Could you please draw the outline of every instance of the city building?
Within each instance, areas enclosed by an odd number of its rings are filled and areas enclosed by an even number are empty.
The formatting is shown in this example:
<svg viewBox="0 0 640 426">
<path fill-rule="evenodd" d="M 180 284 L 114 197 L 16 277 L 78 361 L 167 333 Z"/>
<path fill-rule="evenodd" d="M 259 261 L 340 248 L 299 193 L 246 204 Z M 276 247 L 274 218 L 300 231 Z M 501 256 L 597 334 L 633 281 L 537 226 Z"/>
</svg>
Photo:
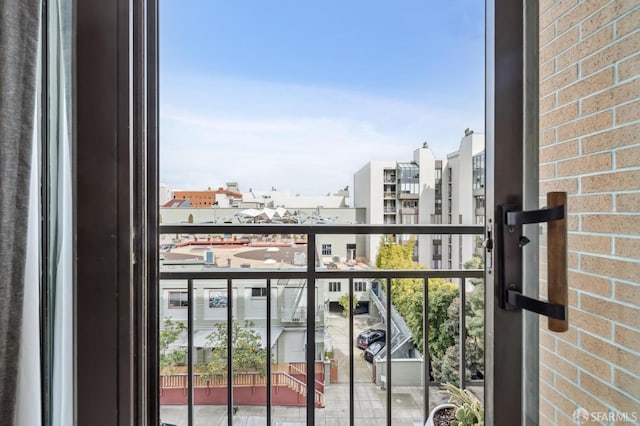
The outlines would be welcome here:
<svg viewBox="0 0 640 426">
<path fill-rule="evenodd" d="M 190 206 L 196 208 L 211 207 L 215 205 L 219 196 L 223 196 L 231 203 L 238 203 L 242 198 L 242 194 L 237 191 L 237 183 L 231 182 L 227 184 L 227 190 L 220 187 L 213 191 L 210 186 L 207 190 L 173 190 L 173 199 L 184 200 L 190 200 Z"/>
<path fill-rule="evenodd" d="M 354 174 L 354 207 L 365 209 L 366 223 L 377 224 L 482 224 L 484 215 L 484 135 L 466 128 L 458 150 L 448 155 L 446 160 L 437 160 L 426 142 L 413 152 L 413 161 L 370 161 Z M 414 260 L 433 269 L 450 268 L 459 268 L 475 254 L 476 242 L 472 236 L 450 236 L 435 235 L 417 237 L 417 243 L 414 249 Z M 374 261 L 383 235 L 371 235 L 365 243 L 365 256 Z M 395 235 L 395 241 L 406 242 L 415 236 L 407 235 Z"/>
</svg>

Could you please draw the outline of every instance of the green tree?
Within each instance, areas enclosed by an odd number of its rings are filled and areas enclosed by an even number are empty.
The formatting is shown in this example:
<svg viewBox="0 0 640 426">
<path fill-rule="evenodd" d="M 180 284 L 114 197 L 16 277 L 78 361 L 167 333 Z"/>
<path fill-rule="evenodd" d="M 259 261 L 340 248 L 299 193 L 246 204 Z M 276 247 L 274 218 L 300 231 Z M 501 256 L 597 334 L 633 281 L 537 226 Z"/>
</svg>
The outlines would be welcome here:
<svg viewBox="0 0 640 426">
<path fill-rule="evenodd" d="M 254 322 L 246 321 L 243 328 L 235 320 L 232 324 L 232 364 L 233 374 L 240 373 L 256 372 L 263 376 L 266 372 L 267 350 L 261 347 L 261 337 L 259 333 L 249 328 L 254 326 Z M 206 372 L 202 376 L 225 375 L 228 373 L 227 368 L 227 361 L 228 357 L 227 350 L 228 335 L 226 323 L 219 323 L 214 326 L 214 330 L 210 333 L 205 342 L 205 348 L 211 349 L 211 356 L 209 361 L 202 366 Z"/>
<path fill-rule="evenodd" d="M 451 383 L 459 385 L 459 354 L 460 349 L 459 330 L 460 324 L 459 320 L 460 300 L 457 296 L 447 310 L 447 319 L 444 324 L 443 328 L 447 334 L 453 337 L 454 344 L 448 347 L 442 356 L 433 359 L 433 371 L 434 379 L 442 383 Z M 483 370 L 483 350 L 479 344 L 479 339 L 471 334 L 467 333 L 465 344 L 465 374 L 467 379 L 477 372 Z M 471 310 L 471 303 L 467 301 L 464 314 L 468 317 L 472 315 Z"/>
<path fill-rule="evenodd" d="M 345 318 L 349 316 L 350 311 L 351 307 L 349 305 L 349 295 L 345 294 L 340 297 L 338 302 L 343 309 L 343 310 L 342 314 Z M 358 305 L 358 299 L 356 295 L 354 295 L 352 301 L 352 309 L 356 309 Z"/>
<path fill-rule="evenodd" d="M 429 340 L 428 345 L 431 356 L 442 357 L 449 346 L 454 344 L 453 336 L 447 335 L 443 329 L 447 316 L 447 309 L 458 293 L 457 286 L 442 279 L 429 279 L 428 283 L 429 299 L 428 313 L 429 325 Z M 422 349 L 423 343 L 423 279 L 392 279 L 391 286 L 392 302 L 397 311 L 401 314 L 412 334 L 412 340 L 418 349 Z M 377 267 L 381 269 L 424 269 L 425 267 L 412 260 L 415 241 L 411 240 L 405 245 L 389 242 L 382 239 L 376 260 Z"/>
<path fill-rule="evenodd" d="M 186 329 L 186 326 L 183 322 L 173 321 L 170 317 L 165 319 L 164 323 L 159 335 L 159 348 L 160 368 L 163 369 L 172 367 L 178 363 L 183 362 L 187 352 L 186 349 L 180 349 L 171 346 L 180 336 Z"/>
</svg>

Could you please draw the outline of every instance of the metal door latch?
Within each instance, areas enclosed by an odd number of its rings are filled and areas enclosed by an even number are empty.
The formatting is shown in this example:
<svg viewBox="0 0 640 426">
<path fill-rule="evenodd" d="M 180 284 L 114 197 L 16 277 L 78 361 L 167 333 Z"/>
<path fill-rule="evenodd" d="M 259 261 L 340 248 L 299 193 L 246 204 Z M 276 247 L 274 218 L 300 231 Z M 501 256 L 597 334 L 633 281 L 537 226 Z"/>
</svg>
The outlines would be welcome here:
<svg viewBox="0 0 640 426">
<path fill-rule="evenodd" d="M 495 217 L 502 221 L 496 228 L 497 234 L 497 255 L 499 259 L 499 302 L 501 307 L 508 310 L 525 309 L 549 317 L 549 329 L 553 331 L 564 331 L 568 329 L 567 307 L 568 303 L 567 284 L 567 236 L 566 213 L 566 192 L 549 192 L 547 196 L 547 208 L 528 211 L 519 210 L 517 206 L 509 205 L 499 206 Z M 544 301 L 524 295 L 522 291 L 522 268 L 523 256 L 522 249 L 530 240 L 522 234 L 522 224 L 548 223 L 547 251 L 548 259 L 548 301 Z"/>
</svg>

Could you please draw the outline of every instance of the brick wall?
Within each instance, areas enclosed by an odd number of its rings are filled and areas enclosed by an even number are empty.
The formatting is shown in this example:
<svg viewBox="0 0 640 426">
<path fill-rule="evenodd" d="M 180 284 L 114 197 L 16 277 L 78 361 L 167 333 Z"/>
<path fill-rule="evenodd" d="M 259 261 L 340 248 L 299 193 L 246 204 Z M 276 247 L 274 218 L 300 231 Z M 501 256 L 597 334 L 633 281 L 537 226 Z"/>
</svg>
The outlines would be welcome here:
<svg viewBox="0 0 640 426">
<path fill-rule="evenodd" d="M 569 192 L 569 271 L 570 331 L 559 334 L 546 331 L 546 320 L 541 322 L 540 351 L 540 424 L 576 424 L 572 417 L 575 409 L 582 408 L 593 416 L 635 414 L 640 419 L 640 0 L 586 1 L 540 1 L 540 195 L 553 190 Z M 540 268 L 543 281 L 546 271 L 544 263 Z"/>
</svg>

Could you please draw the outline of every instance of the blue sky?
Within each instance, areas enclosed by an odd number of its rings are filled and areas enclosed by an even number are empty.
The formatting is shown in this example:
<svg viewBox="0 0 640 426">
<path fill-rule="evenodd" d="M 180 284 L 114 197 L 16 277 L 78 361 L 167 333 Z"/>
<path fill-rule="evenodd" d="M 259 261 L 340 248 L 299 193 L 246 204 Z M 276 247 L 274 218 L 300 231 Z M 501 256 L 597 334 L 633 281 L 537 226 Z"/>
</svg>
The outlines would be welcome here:
<svg viewBox="0 0 640 426">
<path fill-rule="evenodd" d="M 392 1 L 194 0 L 160 0 L 160 95 L 161 181 L 173 188 L 199 188 L 223 186 L 228 181 L 238 181 L 242 190 L 266 190 L 272 187 L 302 194 L 324 194 L 352 184 L 353 173 L 370 160 L 409 160 L 413 151 L 427 141 L 439 158 L 456 149 L 466 127 L 481 133 L 484 129 L 484 2 L 477 0 L 426 1 Z"/>
</svg>

